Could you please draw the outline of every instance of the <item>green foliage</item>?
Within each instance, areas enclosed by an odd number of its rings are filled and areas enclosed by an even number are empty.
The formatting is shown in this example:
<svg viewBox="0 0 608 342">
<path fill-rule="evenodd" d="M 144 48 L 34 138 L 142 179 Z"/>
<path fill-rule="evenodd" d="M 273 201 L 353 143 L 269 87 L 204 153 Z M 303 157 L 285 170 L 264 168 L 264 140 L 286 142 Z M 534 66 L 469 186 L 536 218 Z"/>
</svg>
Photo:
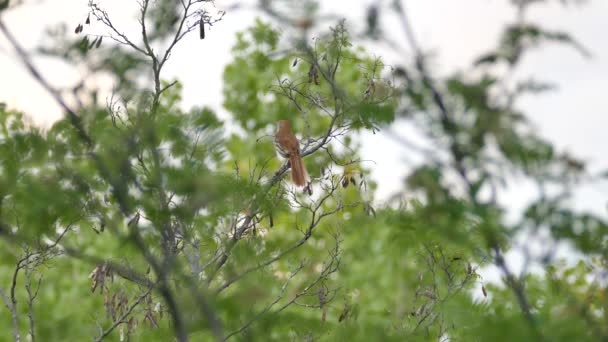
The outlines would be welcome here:
<svg viewBox="0 0 608 342">
<path fill-rule="evenodd" d="M 537 47 L 541 42 L 554 42 L 569 45 L 577 50 L 583 55 L 588 56 L 589 54 L 586 49 L 567 33 L 558 31 L 551 31 L 545 30 L 535 25 L 530 24 L 526 25 L 515 25 L 507 27 L 504 32 L 499 46 L 496 52 L 489 53 L 479 58 L 475 64 L 479 64 L 495 63 L 501 61 L 505 61 L 509 64 L 513 65 L 518 63 L 523 52 L 533 47 Z"/>
<path fill-rule="evenodd" d="M 413 65 L 388 66 L 358 46 L 341 21 L 308 44 L 306 27 L 294 44 L 288 34 L 261 20 L 237 36 L 232 61 L 224 68 L 224 107 L 232 116 L 224 123 L 210 108 L 183 108 L 179 81 L 163 80 L 161 70 L 171 52 L 160 47 L 168 40 L 196 27 L 197 19 L 212 24 L 203 4 L 191 12 L 167 1 L 144 2 L 145 44 L 90 51 L 58 33 L 56 48 L 43 51 L 68 61 L 88 64 L 114 78 L 118 87 L 106 107 L 99 105 L 93 92 L 87 105 L 76 109 L 79 126 L 69 116 L 44 131 L 29 124 L 23 114 L 0 105 L 0 287 L 6 310 L 0 310 L 0 340 L 7 340 L 32 331 L 39 340 L 135 339 L 248 340 L 421 340 L 605 340 L 605 315 L 606 221 L 567 207 L 568 192 L 585 174 L 585 164 L 541 139 L 515 104 L 520 95 L 551 90 L 549 85 L 532 79 L 511 87 L 482 65 L 505 60 L 514 69 L 525 51 L 547 40 L 578 46 L 568 34 L 546 31 L 532 24 L 507 26 L 497 50 L 473 63 L 479 73 L 458 73 L 435 80 L 420 55 Z M 383 129 L 398 119 L 416 124 L 433 146 L 422 164 L 407 173 L 402 193 L 382 207 L 373 201 L 375 185 L 367 179 L 372 166 L 360 160 L 356 132 Z M 286 176 L 288 164 L 276 157 L 272 142 L 276 121 L 288 119 L 301 142 L 301 153 L 313 183 L 303 190 L 292 187 Z M 516 224 L 506 223 L 505 209 L 496 202 L 496 193 L 512 173 L 553 188 L 531 203 Z M 514 274 L 505 255 L 517 247 L 519 235 L 548 233 L 551 241 L 534 262 L 543 272 Z M 555 243 L 566 243 L 585 260 L 569 267 L 554 258 Z M 494 265 L 504 279 L 499 285 L 485 282 L 479 269 Z M 141 70 L 152 71 L 153 79 L 143 88 L 137 78 Z M 267 2 L 263 6 L 276 20 L 291 22 Z M 105 20 L 101 8 L 92 3 L 91 13 Z"/>
</svg>

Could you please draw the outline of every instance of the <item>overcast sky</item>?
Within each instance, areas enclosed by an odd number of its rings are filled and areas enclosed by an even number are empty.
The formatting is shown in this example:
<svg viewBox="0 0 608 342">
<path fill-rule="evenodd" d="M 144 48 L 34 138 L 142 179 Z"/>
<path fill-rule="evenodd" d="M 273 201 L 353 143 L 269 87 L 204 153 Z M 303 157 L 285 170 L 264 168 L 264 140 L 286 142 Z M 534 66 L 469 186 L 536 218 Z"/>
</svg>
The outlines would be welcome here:
<svg viewBox="0 0 608 342">
<path fill-rule="evenodd" d="M 555 45 L 547 45 L 525 58 L 517 76 L 523 79 L 531 77 L 552 82 L 558 85 L 558 90 L 541 96 L 527 97 L 520 105 L 536 125 L 541 135 L 553 141 L 559 149 L 569 151 L 589 162 L 592 170 L 608 169 L 605 132 L 608 122 L 606 107 L 603 102 L 608 85 L 608 47 L 605 36 L 608 31 L 608 0 L 590 0 L 586 6 L 561 6 L 558 1 L 550 1 L 549 5 L 536 6 L 529 12 L 528 19 L 549 28 L 568 31 L 591 51 L 592 57 L 588 60 L 572 49 Z M 434 72 L 445 74 L 453 70 L 467 67 L 475 57 L 495 46 L 501 30 L 505 24 L 513 21 L 515 14 L 507 0 L 412 0 L 405 3 L 418 40 L 423 49 L 433 51 L 435 56 Z M 184 107 L 208 105 L 223 113 L 221 87 L 223 66 L 231 60 L 230 49 L 235 40 L 235 32 L 242 30 L 251 24 L 256 14 L 248 9 L 228 13 L 223 21 L 212 28 L 203 42 L 195 34 L 188 37 L 175 51 L 166 67 L 165 78 L 177 77 L 184 86 Z M 31 115 L 36 123 L 47 127 L 62 114 L 50 97 L 27 75 L 4 38 L 0 35 L 0 100 Z M 88 0 L 54 0 L 50 1 L 26 1 L 26 5 L 2 14 L 4 20 L 22 43 L 30 48 L 42 42 L 44 27 L 64 21 L 70 31 L 86 17 Z M 407 169 L 404 163 L 408 151 L 382 134 L 363 136 L 363 158 L 376 160 L 373 176 L 379 183 L 378 199 L 383 199 L 400 186 L 403 175 Z M 137 34 L 137 23 L 133 20 L 136 7 L 136 0 L 100 0 L 101 4 L 107 8 L 114 21 L 128 33 Z M 573 205 L 605 215 L 608 187 L 605 183 L 580 188 Z M 363 21 L 364 10 L 369 1 L 334 1 L 322 1 L 324 10 L 345 15 L 349 24 L 356 26 Z M 69 85 L 76 79 L 79 71 L 60 63 L 47 60 L 36 60 L 43 73 L 56 86 Z M 499 199 L 513 209 L 520 209 L 531 196 L 530 185 L 522 182 L 512 181 Z M 403 135 L 414 134 L 400 125 L 397 129 Z M 217 1 L 218 7 L 236 3 L 233 1 Z M 388 19 L 389 29 L 396 26 Z M 390 32 L 399 38 L 399 32 Z"/>
</svg>

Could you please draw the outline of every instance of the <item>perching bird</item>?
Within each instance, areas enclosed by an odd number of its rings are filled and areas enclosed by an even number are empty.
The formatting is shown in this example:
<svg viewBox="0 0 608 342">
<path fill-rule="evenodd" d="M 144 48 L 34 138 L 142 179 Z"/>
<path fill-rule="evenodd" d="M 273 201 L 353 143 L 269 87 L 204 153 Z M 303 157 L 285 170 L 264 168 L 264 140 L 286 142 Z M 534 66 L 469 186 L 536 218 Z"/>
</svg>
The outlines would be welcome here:
<svg viewBox="0 0 608 342">
<path fill-rule="evenodd" d="M 291 176 L 293 183 L 297 186 L 306 186 L 309 180 L 307 172 L 301 158 L 300 152 L 300 148 L 298 140 L 292 131 L 289 121 L 285 120 L 280 120 L 278 123 L 278 129 L 274 139 L 274 144 L 278 154 L 285 158 L 289 159 L 291 166 Z"/>
</svg>

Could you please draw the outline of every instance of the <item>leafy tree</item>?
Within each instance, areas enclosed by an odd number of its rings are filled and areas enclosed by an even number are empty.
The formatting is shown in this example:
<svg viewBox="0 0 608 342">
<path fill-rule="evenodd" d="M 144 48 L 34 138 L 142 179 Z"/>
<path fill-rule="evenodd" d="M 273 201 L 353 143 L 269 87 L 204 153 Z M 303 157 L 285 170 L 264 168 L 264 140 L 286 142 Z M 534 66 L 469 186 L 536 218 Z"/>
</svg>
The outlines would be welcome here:
<svg viewBox="0 0 608 342">
<path fill-rule="evenodd" d="M 498 47 L 473 62 L 474 72 L 435 77 L 412 31 L 402 2 L 368 8 L 364 39 L 384 40 L 382 18 L 396 14 L 413 55 L 396 65 L 387 65 L 358 46 L 344 20 L 333 22 L 329 30 L 313 33 L 314 24 L 323 20 L 313 2 L 289 8 L 266 0 L 259 5 L 270 21 L 259 20 L 239 36 L 224 74 L 224 105 L 232 120 L 224 122 L 208 107 L 184 109 L 180 102 L 181 83 L 163 78 L 163 69 L 184 36 L 195 31 L 203 40 L 210 25 L 222 25 L 223 14 L 210 1 L 190 0 L 179 2 L 142 0 L 139 15 L 141 37 L 127 37 L 100 3 L 90 2 L 90 12 L 71 34 L 59 28 L 40 52 L 89 69 L 83 81 L 97 74 L 112 76 L 115 87 L 106 104 L 100 103 L 96 92 L 80 82 L 72 92 L 79 98 L 72 104 L 46 80 L 0 18 L 0 28 L 31 73 L 54 97 L 67 116 L 45 131 L 28 123 L 23 113 L 0 106 L 0 238 L 0 294 L 7 309 L 0 311 L 1 339 L 62 340 L 100 339 L 257 340 L 489 340 L 606 340 L 606 221 L 589 214 L 575 212 L 565 204 L 573 186 L 589 179 L 582 161 L 556 150 L 538 135 L 516 105 L 520 95 L 548 90 L 549 86 L 536 80 L 512 83 L 494 65 L 513 71 L 524 53 L 548 40 L 567 44 L 587 53 L 568 33 L 548 31 L 525 20 L 525 11 L 534 1 L 516 1 L 521 11 L 515 23 L 506 27 Z M 424 157 L 424 163 L 409 173 L 400 195 L 383 207 L 374 202 L 375 184 L 367 179 L 374 162 L 360 160 L 358 131 L 380 132 L 397 120 L 410 122 L 426 136 L 433 149 L 416 146 L 402 137 L 397 137 Z M 276 157 L 272 138 L 277 120 L 288 119 L 301 139 L 301 153 L 313 182 L 300 190 L 288 181 L 289 163 Z M 515 224 L 507 223 L 496 196 L 509 176 L 522 175 L 539 185 L 539 195 Z M 514 274 L 504 254 L 517 248 L 518 236 L 550 233 L 551 240 L 536 257 L 528 256 L 527 264 L 542 266 L 545 272 Z M 580 264 L 569 267 L 554 253 L 559 243 L 567 243 L 582 256 Z M 503 273 L 503 284 L 486 284 L 476 271 L 493 264 Z M 87 33 L 90 22 L 102 24 L 107 33 L 98 36 Z M 226 125 L 236 125 L 235 133 L 225 134 Z M 294 29 L 280 32 L 275 24 Z"/>
</svg>

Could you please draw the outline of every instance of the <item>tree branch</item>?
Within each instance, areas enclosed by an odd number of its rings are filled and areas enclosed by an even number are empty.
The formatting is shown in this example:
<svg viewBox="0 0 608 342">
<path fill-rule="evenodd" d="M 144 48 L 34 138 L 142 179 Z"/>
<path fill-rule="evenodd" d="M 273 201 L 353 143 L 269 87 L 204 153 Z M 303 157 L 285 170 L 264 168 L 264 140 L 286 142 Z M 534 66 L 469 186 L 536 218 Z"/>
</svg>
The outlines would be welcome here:
<svg viewBox="0 0 608 342">
<path fill-rule="evenodd" d="M 13 329 L 13 335 L 15 342 L 20 342 L 20 335 L 18 321 L 18 317 L 16 307 L 8 297 L 4 289 L 0 286 L 0 295 L 5 303 L 5 304 L 7 308 L 11 314 Z"/>
<path fill-rule="evenodd" d="M 449 115 L 441 92 L 435 87 L 424 66 L 424 60 L 404 8 L 400 0 L 395 0 L 394 4 L 399 13 L 400 20 L 408 40 L 409 44 L 414 52 L 416 61 L 416 66 L 422 78 L 424 85 L 431 91 L 434 102 L 441 114 L 441 123 L 443 130 L 447 133 L 452 135 L 456 132 L 457 127 Z M 514 277 L 508 268 L 505 262 L 499 246 L 495 243 L 489 242 L 495 254 L 495 263 L 501 270 L 506 279 L 508 286 L 513 290 L 524 317 L 537 338 L 542 339 L 542 335 L 537 329 L 535 320 L 530 311 L 529 304 L 522 285 Z M 466 185 L 470 193 L 473 186 L 469 178 L 462 160 L 467 155 L 461 149 L 453 135 L 450 146 L 450 151 L 454 159 L 454 166 L 460 177 Z M 470 199 L 477 208 L 481 205 L 474 196 L 470 196 Z"/>
</svg>

